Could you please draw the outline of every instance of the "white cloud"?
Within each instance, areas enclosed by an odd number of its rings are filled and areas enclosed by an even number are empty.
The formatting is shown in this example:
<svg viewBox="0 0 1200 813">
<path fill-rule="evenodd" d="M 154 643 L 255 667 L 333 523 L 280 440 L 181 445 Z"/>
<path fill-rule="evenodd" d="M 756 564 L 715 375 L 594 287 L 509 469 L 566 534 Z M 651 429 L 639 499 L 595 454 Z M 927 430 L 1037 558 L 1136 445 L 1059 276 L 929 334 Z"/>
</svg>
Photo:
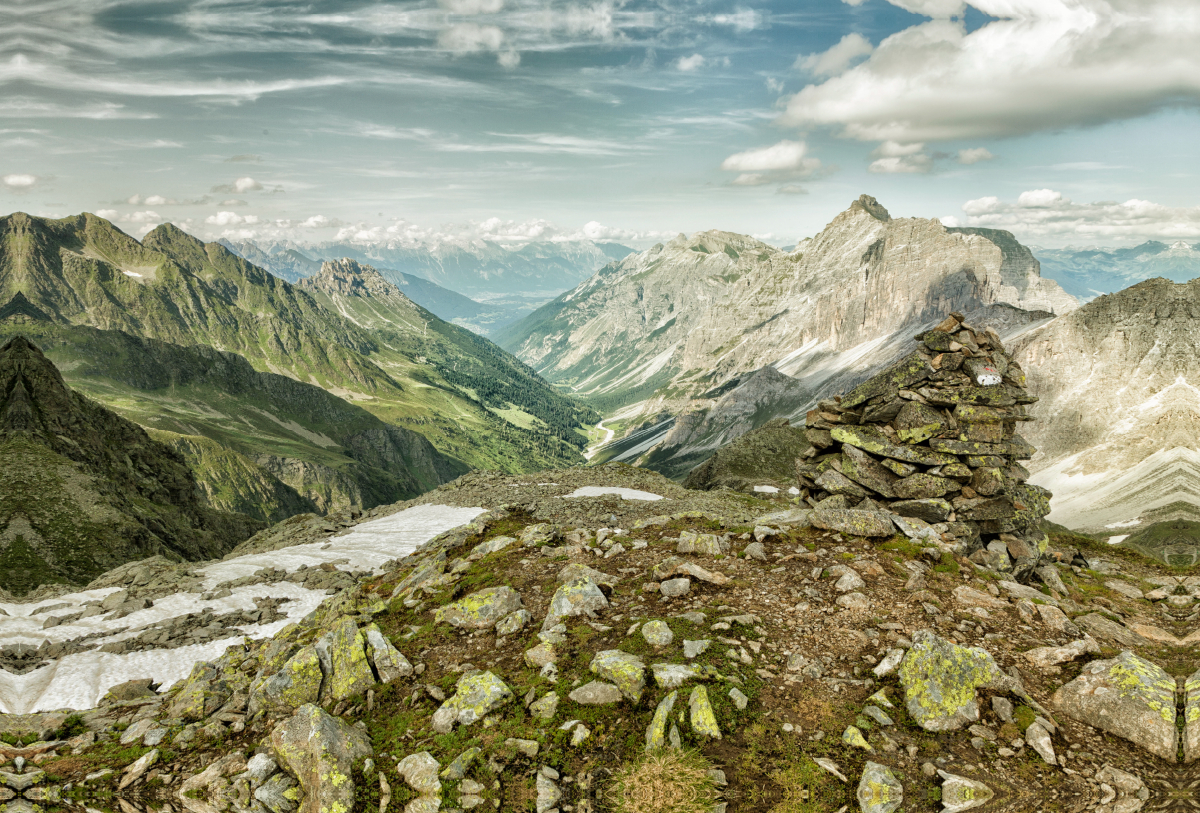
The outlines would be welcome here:
<svg viewBox="0 0 1200 813">
<path fill-rule="evenodd" d="M 741 8 L 732 13 L 712 15 L 701 20 L 715 25 L 728 26 L 739 31 L 750 31 L 758 28 L 764 24 L 763 14 L 756 10 Z"/>
<path fill-rule="evenodd" d="M 1013 136 L 1134 118 L 1167 108 L 1200 106 L 1200 14 L 1180 0 L 972 0 L 971 5 L 995 19 L 969 33 L 960 20 L 934 19 L 884 38 L 867 60 L 821 83 L 810 85 L 791 97 L 780 122 L 802 128 L 827 125 L 843 136 L 870 141 L 924 142 Z M 892 0 L 895 4 L 939 17 L 962 4 L 953 0 Z"/>
<path fill-rule="evenodd" d="M 442 48 L 458 53 L 471 53 L 483 51 L 498 51 L 504 42 L 504 32 L 496 26 L 484 25 L 473 23 L 458 23 L 438 33 L 438 43 Z"/>
<path fill-rule="evenodd" d="M 455 14 L 466 15 L 493 14 L 503 10 L 504 0 L 438 0 L 438 6 Z"/>
<path fill-rule="evenodd" d="M 700 54 L 694 54 L 687 57 L 681 57 L 676 63 L 676 67 L 681 71 L 689 72 L 698 70 L 706 64 L 706 58 Z"/>
<path fill-rule="evenodd" d="M 323 215 L 314 215 L 299 223 L 298 227 L 306 229 L 313 229 L 328 228 L 336 225 L 340 222 L 331 219 Z"/>
<path fill-rule="evenodd" d="M 831 76 L 839 74 L 846 70 L 850 65 L 861 57 L 870 55 L 874 50 L 874 46 L 864 37 L 855 32 L 844 36 L 840 41 L 824 52 L 797 57 L 794 67 L 808 71 L 819 76 Z"/>
<path fill-rule="evenodd" d="M 967 4 L 964 0 L 888 0 L 891 4 L 917 14 L 935 18 L 947 18 L 959 15 L 965 11 Z M 1000 0 L 992 5 L 1005 5 L 1006 0 Z M 1017 0 L 1016 6 L 1026 5 L 1021 0 Z M 977 5 L 976 0 L 972 0 L 971 5 Z"/>
<path fill-rule="evenodd" d="M 100 209 L 95 212 L 97 216 L 107 220 L 113 221 L 118 217 L 119 213 L 117 210 L 109 209 Z"/>
<path fill-rule="evenodd" d="M 772 171 L 805 169 L 808 162 L 817 160 L 807 158 L 807 145 L 803 142 L 784 140 L 772 146 L 738 153 L 730 156 L 724 160 L 721 166 L 723 170 L 746 172 L 751 171 Z"/>
<path fill-rule="evenodd" d="M 933 167 L 933 159 L 923 152 L 925 145 L 921 143 L 901 143 L 893 141 L 886 141 L 873 151 L 871 155 L 875 160 L 868 167 L 870 172 L 883 174 L 928 173 Z"/>
<path fill-rule="evenodd" d="M 859 6 L 866 2 L 866 0 L 842 0 L 842 2 L 853 7 Z"/>
<path fill-rule="evenodd" d="M 27 190 L 37 184 L 39 180 L 38 176 L 22 173 L 8 174 L 0 177 L 0 182 L 10 189 L 23 191 Z"/>
<path fill-rule="evenodd" d="M 222 227 L 226 227 L 238 225 L 253 225 L 259 223 L 259 218 L 254 215 L 238 215 L 237 213 L 228 211 L 221 211 L 204 219 L 206 224 Z"/>
<path fill-rule="evenodd" d="M 235 180 L 233 185 L 234 191 L 240 194 L 250 191 L 255 191 L 263 189 L 262 184 L 250 177 L 242 177 Z"/>
<path fill-rule="evenodd" d="M 155 206 L 160 206 L 168 203 L 167 199 L 160 195 L 152 195 L 147 197 L 144 201 L 146 205 Z"/>
<path fill-rule="evenodd" d="M 985 148 L 970 148 L 960 150 L 957 154 L 958 163 L 966 165 L 972 165 L 980 162 L 993 160 L 994 156 L 990 151 Z"/>
<path fill-rule="evenodd" d="M 1131 199 L 1121 203 L 1110 201 L 1076 203 L 1056 190 L 1039 189 L 1023 192 L 1013 204 L 992 196 L 970 200 L 962 206 L 966 219 L 953 218 L 958 225 L 1007 229 L 1015 233 L 1022 241 L 1064 242 L 1081 239 L 1093 242 L 1106 240 L 1141 241 L 1151 239 L 1170 240 L 1200 238 L 1200 207 L 1170 207 L 1139 199 Z"/>
</svg>

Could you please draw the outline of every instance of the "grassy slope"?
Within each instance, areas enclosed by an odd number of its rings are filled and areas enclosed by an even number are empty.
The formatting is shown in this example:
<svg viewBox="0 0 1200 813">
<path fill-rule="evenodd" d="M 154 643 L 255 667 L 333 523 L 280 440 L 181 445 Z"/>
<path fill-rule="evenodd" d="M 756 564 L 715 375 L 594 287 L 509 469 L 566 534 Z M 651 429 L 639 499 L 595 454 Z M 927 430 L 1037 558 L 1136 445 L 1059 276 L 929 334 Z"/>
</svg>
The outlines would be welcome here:
<svg viewBox="0 0 1200 813">
<path fill-rule="evenodd" d="M 516 471 L 583 462 L 578 446 L 506 423 L 473 398 L 471 388 L 448 378 L 437 365 L 418 361 L 412 347 L 385 347 L 371 333 L 317 303 L 310 295 L 254 266 L 219 245 L 202 243 L 169 225 L 153 230 L 141 244 L 102 219 L 87 215 L 53 221 L 14 215 L 0 219 L 0 301 L 7 301 L 19 290 L 58 323 L 82 324 L 185 345 L 201 344 L 242 354 L 257 370 L 282 373 L 317 385 L 358 404 L 386 422 L 419 431 L 441 451 L 471 467 Z M 557 399 L 545 385 L 531 377 L 532 388 Z M 441 365 L 453 378 L 455 363 Z M 97 389 L 96 397 L 116 397 Z M 437 320 L 437 329 L 454 329 Z"/>
</svg>

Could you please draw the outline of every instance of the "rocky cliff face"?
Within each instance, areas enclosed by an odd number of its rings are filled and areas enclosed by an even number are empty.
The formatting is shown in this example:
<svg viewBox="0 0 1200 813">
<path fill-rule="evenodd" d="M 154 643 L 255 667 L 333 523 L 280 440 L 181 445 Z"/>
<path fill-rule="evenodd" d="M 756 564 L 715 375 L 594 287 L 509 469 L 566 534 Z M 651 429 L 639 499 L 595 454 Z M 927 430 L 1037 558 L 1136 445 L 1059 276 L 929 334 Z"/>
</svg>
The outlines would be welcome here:
<svg viewBox="0 0 1200 813">
<path fill-rule="evenodd" d="M 1068 526 L 1119 536 L 1157 520 L 1194 519 L 1200 514 L 1200 361 L 1200 280 L 1179 284 L 1155 278 L 1098 299 L 1023 336 L 1012 348 L 1030 374 L 1030 390 L 1041 399 L 1030 411 L 1038 417 L 1028 438 L 1041 450 L 1031 465 L 1035 481 L 1056 494 L 1052 519 Z"/>
<path fill-rule="evenodd" d="M 0 587 L 20 594 L 47 582 L 82 583 L 115 565 L 157 554 L 192 560 L 220 556 L 262 526 L 246 516 L 214 512 L 202 506 L 192 474 L 177 453 L 150 438 L 143 429 L 67 388 L 55 366 L 28 340 L 17 336 L 0 348 L 0 464 L 4 486 L 0 496 Z"/>
<path fill-rule="evenodd" d="M 893 219 L 875 199 L 863 195 L 819 233 L 789 254 L 747 237 L 717 231 L 684 236 L 613 265 L 517 325 L 500 341 L 554 384 L 569 386 L 605 411 L 639 402 L 642 415 L 689 413 L 688 426 L 713 421 L 711 409 L 720 398 L 735 401 L 719 415 L 754 415 L 748 422 L 722 417 L 703 433 L 706 452 L 771 418 L 798 413 L 822 394 L 852 385 L 894 359 L 913 333 L 938 321 L 948 311 L 974 314 L 986 308 L 1043 312 L 1044 316 L 1071 311 L 1078 303 L 1052 282 L 1039 277 L 1037 260 L 1007 232 L 977 229 L 948 229 L 935 219 Z M 764 410 L 764 402 L 778 386 L 751 375 L 768 366 L 792 379 L 790 397 Z M 698 461 L 699 447 L 677 463 L 654 465 L 678 475 Z M 676 439 L 663 445 L 694 446 L 693 440 Z M 614 449 L 621 459 L 636 459 L 626 451 Z"/>
</svg>

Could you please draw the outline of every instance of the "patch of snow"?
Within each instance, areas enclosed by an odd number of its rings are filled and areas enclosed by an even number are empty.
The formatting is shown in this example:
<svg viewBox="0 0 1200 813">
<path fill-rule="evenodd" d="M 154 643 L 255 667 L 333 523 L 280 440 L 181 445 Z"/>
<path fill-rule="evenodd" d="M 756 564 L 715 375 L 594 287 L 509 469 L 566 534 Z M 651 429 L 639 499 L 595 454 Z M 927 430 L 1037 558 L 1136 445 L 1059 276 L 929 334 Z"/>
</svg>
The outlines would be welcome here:
<svg viewBox="0 0 1200 813">
<path fill-rule="evenodd" d="M 756 485 L 753 490 L 758 493 L 770 493 L 774 494 L 779 492 L 779 487 L 768 485 Z"/>
<path fill-rule="evenodd" d="M 88 604 L 97 602 L 120 588 L 87 590 L 26 604 L 0 602 L 0 635 L 0 642 L 33 645 L 91 637 L 96 646 L 135 637 L 146 629 L 169 619 L 209 611 L 216 615 L 255 608 L 255 597 L 286 598 L 279 608 L 287 617 L 267 624 L 237 625 L 243 635 L 171 649 L 156 649 L 120 654 L 92 650 L 69 655 L 20 676 L 0 669 L 0 712 L 19 714 L 66 708 L 82 710 L 93 707 L 110 687 L 132 679 L 151 677 L 165 688 L 188 676 L 196 661 L 216 659 L 229 647 L 241 644 L 247 638 L 267 638 L 313 611 L 329 597 L 324 590 L 313 590 L 291 582 L 239 586 L 225 598 L 206 600 L 200 594 L 183 591 L 157 599 L 153 606 L 114 620 L 111 612 L 42 629 L 45 619 L 70 614 Z M 302 565 L 314 566 L 329 562 L 344 570 L 374 570 L 387 561 L 402 557 L 444 532 L 467 523 L 485 511 L 481 508 L 422 505 L 356 526 L 351 532 L 321 542 L 244 556 L 196 568 L 204 578 L 202 592 L 220 583 L 252 574 L 267 566 L 293 572 Z M 655 494 L 642 499 L 661 499 Z"/>
<path fill-rule="evenodd" d="M 797 487 L 793 487 L 789 488 L 788 491 L 789 495 L 796 496 L 800 495 L 800 491 Z"/>
<path fill-rule="evenodd" d="M 1118 535 L 1109 537 L 1107 541 L 1109 545 L 1114 545 L 1118 544 L 1123 541 L 1129 537 L 1129 535 Z"/>
<path fill-rule="evenodd" d="M 121 272 L 129 277 L 140 278 L 144 276 L 139 273 L 131 271 L 125 271 Z"/>
<path fill-rule="evenodd" d="M 593 497 L 609 495 L 619 495 L 622 499 L 633 500 L 656 501 L 664 498 L 660 495 L 629 488 L 615 487 L 585 486 L 577 489 L 573 492 L 564 496 L 564 498 L 587 497 Z"/>
</svg>

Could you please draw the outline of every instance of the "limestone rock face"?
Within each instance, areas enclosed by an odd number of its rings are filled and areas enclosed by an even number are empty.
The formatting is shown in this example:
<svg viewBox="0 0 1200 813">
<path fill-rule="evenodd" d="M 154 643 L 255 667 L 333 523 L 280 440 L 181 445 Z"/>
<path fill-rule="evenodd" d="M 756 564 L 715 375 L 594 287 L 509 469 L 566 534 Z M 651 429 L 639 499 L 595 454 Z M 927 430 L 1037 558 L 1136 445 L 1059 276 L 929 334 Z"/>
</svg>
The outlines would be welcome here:
<svg viewBox="0 0 1200 813">
<path fill-rule="evenodd" d="M 797 414 L 823 393 L 846 388 L 871 373 L 869 356 L 885 364 L 896 358 L 893 342 L 955 310 L 968 312 L 1002 303 L 1028 310 L 1061 313 L 1077 307 L 1076 301 L 1040 274 L 1034 256 L 1006 232 L 974 229 L 948 229 L 935 219 L 892 219 L 876 200 L 863 195 L 818 234 L 787 253 L 746 236 L 717 231 L 685 235 L 608 266 L 571 291 L 501 333 L 499 342 L 550 381 L 580 387 L 580 394 L 615 394 L 649 386 L 661 392 L 645 403 L 646 417 L 665 409 L 674 417 L 652 432 L 662 440 L 658 449 L 645 453 L 648 431 L 612 445 L 600 459 L 634 460 L 646 453 L 646 462 L 667 473 L 683 473 L 720 446 L 773 418 Z M 888 349 L 864 356 L 862 350 L 869 342 Z M 708 371 L 702 382 L 687 372 Z"/>
<path fill-rule="evenodd" d="M 964 647 L 941 638 L 926 629 L 913 634 L 913 645 L 899 667 L 900 682 L 905 691 L 907 711 L 913 720 L 927 730 L 937 732 L 958 730 L 979 719 L 979 708 L 976 696 L 977 689 L 992 687 L 1002 681 L 1003 675 L 991 655 L 979 648 Z"/>
<path fill-rule="evenodd" d="M 345 813 L 354 809 L 353 765 L 374 753 L 366 734 L 327 713 L 317 705 L 305 704 L 291 717 L 275 727 L 271 733 L 271 744 L 280 765 L 297 779 L 304 794 L 298 813 Z"/>
<path fill-rule="evenodd" d="M 1012 343 L 1013 354 L 1028 372 L 1030 388 L 1041 398 L 1029 411 L 1038 418 L 1026 437 L 1041 451 L 1031 462 L 1032 480 L 1055 493 L 1051 519 L 1077 529 L 1099 533 L 1128 535 L 1149 522 L 1200 519 L 1200 397 L 1193 383 L 1200 379 L 1200 316 L 1194 305 L 1200 295 L 1200 280 L 1179 284 L 1161 278 L 1148 280 L 1113 294 L 1097 298 L 1080 309 L 1027 332 Z"/>
<path fill-rule="evenodd" d="M 1177 733 L 1175 725 L 1175 681 L 1158 666 L 1143 659 L 1128 650 L 1113 659 L 1094 661 L 1086 665 L 1078 677 L 1060 688 L 1053 697 L 1053 705 L 1063 713 L 1079 721 L 1128 740 L 1164 759 L 1174 761 L 1177 753 Z"/>
</svg>

